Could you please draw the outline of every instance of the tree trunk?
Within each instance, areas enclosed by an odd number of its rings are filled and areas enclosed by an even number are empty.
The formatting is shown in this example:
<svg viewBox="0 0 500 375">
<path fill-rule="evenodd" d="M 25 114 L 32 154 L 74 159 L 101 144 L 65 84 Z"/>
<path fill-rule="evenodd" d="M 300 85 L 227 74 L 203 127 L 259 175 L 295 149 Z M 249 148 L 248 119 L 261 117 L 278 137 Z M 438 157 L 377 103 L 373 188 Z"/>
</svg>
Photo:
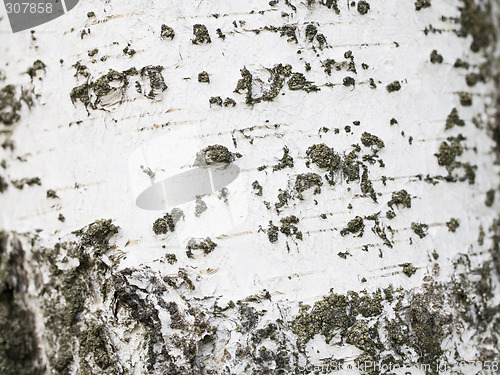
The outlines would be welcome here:
<svg viewBox="0 0 500 375">
<path fill-rule="evenodd" d="M 6 16 L 2 21 L 0 116 L 0 229 L 0 374 L 241 374 L 384 373 L 498 373 L 500 323 L 498 199 L 494 199 L 500 183 L 497 162 L 500 138 L 496 115 L 498 84 L 497 25 L 498 2 L 482 0 L 350 1 L 314 0 L 186 2 L 82 0 L 72 11 L 31 31 L 10 34 Z"/>
</svg>

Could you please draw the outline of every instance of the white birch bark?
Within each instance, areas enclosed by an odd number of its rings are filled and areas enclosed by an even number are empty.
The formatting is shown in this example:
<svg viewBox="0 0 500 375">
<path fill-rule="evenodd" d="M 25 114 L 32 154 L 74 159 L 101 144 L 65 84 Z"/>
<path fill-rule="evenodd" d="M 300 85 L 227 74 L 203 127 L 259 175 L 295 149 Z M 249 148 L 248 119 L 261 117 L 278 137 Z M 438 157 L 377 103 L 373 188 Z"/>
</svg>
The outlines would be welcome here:
<svg viewBox="0 0 500 375">
<path fill-rule="evenodd" d="M 11 34 L 5 15 L 2 20 L 1 69 L 0 227 L 3 231 L 0 252 L 0 373 L 10 374 L 294 374 L 325 373 L 497 373 L 498 365 L 500 260 L 497 245 L 498 191 L 497 64 L 497 2 L 476 0 L 424 1 L 248 1 L 88 1 L 81 3 L 69 13 L 30 32 Z M 208 194 L 197 179 L 163 193 L 161 182 L 185 172 L 200 173 L 200 160 L 213 166 L 214 158 L 218 169 L 240 172 L 224 189 Z M 154 184 L 160 184 L 151 198 L 141 195 Z M 192 186 L 207 194 L 195 198 Z M 218 182 L 212 174 L 211 191 Z"/>
</svg>

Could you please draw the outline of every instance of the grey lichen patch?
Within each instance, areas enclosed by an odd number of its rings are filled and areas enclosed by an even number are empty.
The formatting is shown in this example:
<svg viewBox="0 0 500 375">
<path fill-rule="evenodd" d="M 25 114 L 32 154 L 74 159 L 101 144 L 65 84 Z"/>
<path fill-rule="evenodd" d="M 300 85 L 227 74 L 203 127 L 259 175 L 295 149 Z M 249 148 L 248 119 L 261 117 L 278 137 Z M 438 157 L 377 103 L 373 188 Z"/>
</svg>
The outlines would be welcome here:
<svg viewBox="0 0 500 375">
<path fill-rule="evenodd" d="M 208 207 L 205 202 L 204 202 L 200 196 L 198 196 L 196 197 L 195 216 L 197 217 L 201 216 L 208 208 Z"/>
<path fill-rule="evenodd" d="M 451 129 L 454 125 L 458 126 L 463 127 L 465 124 L 464 120 L 460 119 L 458 112 L 456 108 L 453 108 L 449 115 L 447 116 L 446 125 L 446 129 Z"/>
<path fill-rule="evenodd" d="M 237 155 L 231 153 L 227 147 L 222 145 L 217 144 L 208 146 L 197 153 L 194 164 L 196 166 L 202 166 L 222 164 L 226 164 L 230 163 L 234 161 Z"/>
<path fill-rule="evenodd" d="M 361 138 L 361 140 L 362 144 L 366 147 L 370 147 L 376 150 L 377 151 L 385 147 L 385 145 L 383 141 L 378 137 L 367 132 L 363 132 Z"/>
<path fill-rule="evenodd" d="M 298 229 L 297 225 L 300 220 L 294 215 L 293 215 L 280 219 L 281 224 L 280 231 L 280 232 L 286 235 L 287 236 L 295 236 L 295 238 L 301 240 L 303 239 L 302 232 Z"/>
<path fill-rule="evenodd" d="M 313 173 L 308 173 L 304 174 L 299 174 L 296 178 L 295 185 L 295 189 L 299 194 L 299 199 L 303 199 L 301 193 L 305 191 L 314 187 L 314 194 L 318 194 L 321 193 L 321 187 L 323 183 L 320 175 Z"/>
<path fill-rule="evenodd" d="M 363 15 L 367 14 L 370 9 L 370 5 L 367 1 L 361 0 L 362 1 L 358 1 L 357 8 L 358 14 L 359 12 L 362 16 Z"/>
<path fill-rule="evenodd" d="M 431 6 L 431 0 L 416 0 L 415 3 L 415 8 L 418 12 L 419 11 L 424 8 L 427 8 Z"/>
<path fill-rule="evenodd" d="M 443 61 L 443 59 L 442 55 L 439 54 L 437 50 L 433 50 L 430 55 L 430 59 L 431 63 L 436 64 L 441 64 Z"/>
<path fill-rule="evenodd" d="M 341 230 L 340 235 L 345 236 L 349 234 L 349 233 L 354 234 L 358 234 L 358 237 L 362 237 L 364 232 L 365 225 L 362 217 L 358 216 L 355 217 L 355 218 L 349 221 L 346 227 Z"/>
<path fill-rule="evenodd" d="M 25 178 L 17 180 L 12 180 L 11 182 L 16 189 L 22 190 L 26 185 L 28 186 L 32 186 L 36 185 L 41 186 L 41 179 L 38 177 L 34 177 L 30 178 Z"/>
<path fill-rule="evenodd" d="M 485 204 L 487 207 L 491 207 L 493 204 L 495 200 L 495 190 L 491 189 L 487 191 L 486 195 Z"/>
<path fill-rule="evenodd" d="M 30 76 L 31 80 L 32 79 L 37 76 L 38 72 L 42 71 L 45 72 L 46 65 L 40 60 L 36 60 L 31 67 L 29 67 L 26 73 Z"/>
<path fill-rule="evenodd" d="M 191 239 L 188 241 L 186 255 L 187 253 L 188 258 L 194 258 L 194 251 L 201 251 L 204 255 L 208 255 L 210 253 L 217 247 L 217 243 L 214 242 L 208 237 L 204 239 Z"/>
<path fill-rule="evenodd" d="M 455 232 L 456 230 L 460 225 L 458 219 L 454 218 L 452 218 L 447 222 L 446 223 L 447 227 L 450 232 Z"/>
<path fill-rule="evenodd" d="M 196 45 L 201 44 L 211 43 L 211 39 L 206 26 L 201 24 L 197 24 L 193 25 L 193 32 L 194 38 L 192 39 L 192 43 Z"/>
<path fill-rule="evenodd" d="M 173 28 L 165 24 L 162 24 L 161 27 L 160 36 L 162 40 L 168 39 L 173 40 L 173 39 L 175 36 L 175 32 Z"/>
<path fill-rule="evenodd" d="M 411 208 L 411 197 L 407 191 L 403 189 L 404 190 L 396 191 L 398 192 L 393 192 L 392 195 L 391 200 L 388 201 L 387 205 L 393 208 L 394 205 L 399 208 L 402 207 Z"/>
<path fill-rule="evenodd" d="M 399 81 L 393 81 L 393 82 L 387 85 L 386 88 L 389 93 L 396 92 L 394 91 L 399 91 L 401 89 L 401 85 Z"/>
<path fill-rule="evenodd" d="M 427 234 L 428 228 L 429 228 L 427 224 L 412 222 L 411 227 L 411 228 L 414 232 L 416 234 L 421 238 L 424 238 Z"/>
<path fill-rule="evenodd" d="M 203 83 L 210 83 L 210 79 L 209 74 L 205 71 L 203 71 L 198 74 L 198 82 Z"/>
<path fill-rule="evenodd" d="M 287 168 L 293 168 L 294 166 L 294 162 L 293 158 L 289 154 L 289 150 L 287 146 L 286 145 L 283 149 L 283 156 L 275 166 L 273 166 L 273 171 L 276 171 L 281 170 Z"/>
</svg>

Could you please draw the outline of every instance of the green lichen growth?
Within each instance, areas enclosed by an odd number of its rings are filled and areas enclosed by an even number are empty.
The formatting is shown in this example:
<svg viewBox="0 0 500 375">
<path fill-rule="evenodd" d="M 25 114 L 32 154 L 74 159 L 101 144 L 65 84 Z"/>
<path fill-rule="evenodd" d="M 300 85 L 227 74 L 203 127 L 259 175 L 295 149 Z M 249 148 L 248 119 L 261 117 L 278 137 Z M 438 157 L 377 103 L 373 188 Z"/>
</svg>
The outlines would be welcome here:
<svg viewBox="0 0 500 375">
<path fill-rule="evenodd" d="M 402 271 L 406 276 L 411 277 L 415 272 L 416 274 L 417 269 L 418 268 L 414 267 L 411 263 L 406 263 L 402 264 L 403 269 Z"/>
<path fill-rule="evenodd" d="M 443 61 L 443 59 L 442 55 L 439 54 L 437 50 L 433 50 L 430 55 L 430 59 L 431 63 L 436 64 L 441 64 Z"/>
<path fill-rule="evenodd" d="M 17 189 L 21 190 L 23 189 L 25 185 L 30 186 L 38 185 L 41 186 L 41 179 L 38 177 L 34 177 L 30 178 L 25 178 L 17 180 L 12 180 L 11 182 Z"/>
<path fill-rule="evenodd" d="M 223 103 L 223 101 L 221 97 L 219 96 L 214 96 L 216 97 L 211 97 L 209 98 L 209 102 L 210 106 L 217 106 L 222 107 Z"/>
<path fill-rule="evenodd" d="M 463 37 L 470 35 L 472 36 L 472 42 L 470 47 L 473 52 L 478 52 L 482 49 L 486 49 L 492 45 L 496 39 L 496 30 L 492 15 L 493 11 L 490 2 L 483 2 L 479 4 L 472 0 L 462 0 L 463 5 L 459 7 L 460 13 L 459 21 L 461 26 L 457 33 L 458 36 Z"/>
<path fill-rule="evenodd" d="M 177 258 L 175 254 L 171 253 L 169 253 L 165 255 L 165 259 L 166 259 L 168 263 L 172 265 L 177 262 Z"/>
<path fill-rule="evenodd" d="M 461 60 L 463 59 L 458 58 L 455 62 L 454 64 L 454 68 L 458 68 L 469 69 L 470 65 L 468 62 Z"/>
<path fill-rule="evenodd" d="M 306 154 L 312 163 L 316 164 L 319 168 L 326 169 L 330 169 L 335 171 L 340 169 L 341 163 L 341 159 L 339 155 L 334 152 L 333 148 L 328 147 L 325 143 L 311 145 L 306 152 Z"/>
<path fill-rule="evenodd" d="M 140 91 L 147 97 L 151 99 L 155 99 L 157 97 L 168 88 L 165 82 L 162 74 L 163 68 L 162 66 L 156 66 L 150 65 L 142 68 L 140 72 L 141 79 L 148 81 L 149 91 Z M 126 77 L 127 74 L 124 73 Z"/>
<path fill-rule="evenodd" d="M 88 51 L 88 56 L 91 57 L 92 57 L 98 54 L 99 50 L 96 48 L 93 49 Z"/>
<path fill-rule="evenodd" d="M 341 230 L 340 235 L 345 236 L 349 234 L 349 233 L 354 234 L 359 233 L 358 237 L 362 237 L 364 230 L 365 225 L 364 224 L 363 218 L 359 216 L 356 216 L 355 218 L 348 222 L 347 226 Z"/>
<path fill-rule="evenodd" d="M 22 106 L 21 99 L 18 98 L 16 87 L 13 85 L 7 85 L 0 90 L 0 122 L 8 126 L 14 124 L 20 120 L 20 116 L 18 112 L 21 110 Z"/>
<path fill-rule="evenodd" d="M 162 217 L 157 219 L 153 224 L 152 228 L 154 233 L 157 235 L 167 234 L 169 232 L 173 232 L 175 229 L 175 225 L 174 220 L 171 214 L 167 213 Z"/>
<path fill-rule="evenodd" d="M 161 26 L 160 37 L 165 40 L 165 39 L 169 39 L 171 40 L 175 37 L 175 33 L 174 29 L 169 26 L 162 24 Z"/>
<path fill-rule="evenodd" d="M 24 296 L 26 277 L 23 265 L 24 252 L 19 242 L 13 242 L 13 246 L 8 251 L 8 236 L 6 232 L 0 230 L 0 348 L 0 373 L 7 375 L 26 375 L 39 374 L 42 370 L 37 364 L 39 356 L 36 341 L 36 337 L 33 317 L 26 304 Z"/>
<path fill-rule="evenodd" d="M 487 207 L 491 207 L 493 205 L 495 198 L 495 190 L 491 189 L 487 191 L 486 195 L 485 204 Z"/>
<path fill-rule="evenodd" d="M 455 232 L 456 230 L 459 226 L 460 225 L 458 220 L 455 218 L 451 218 L 446 224 L 450 232 Z"/>
<path fill-rule="evenodd" d="M 81 233 L 81 242 L 82 246 L 87 247 L 93 247 L 96 255 L 100 255 L 108 249 L 109 245 L 109 241 L 111 237 L 118 233 L 118 227 L 113 224 L 111 219 L 100 219 L 91 224 L 87 227 L 75 233 Z"/>
<path fill-rule="evenodd" d="M 43 71 L 45 72 L 46 65 L 40 60 L 36 60 L 30 68 L 28 68 L 27 73 L 30 77 L 32 79 L 37 76 L 38 71 Z"/>
<path fill-rule="evenodd" d="M 401 89 L 401 85 L 399 81 L 393 81 L 393 82 L 387 85 L 386 88 L 389 93 L 396 92 L 394 91 L 399 91 Z"/>
<path fill-rule="evenodd" d="M 320 91 L 320 89 L 311 82 L 306 80 L 305 76 L 301 73 L 293 73 L 287 82 L 288 88 L 291 90 L 303 90 L 306 92 L 313 92 Z"/>
<path fill-rule="evenodd" d="M 0 193 L 1 193 L 5 192 L 8 188 L 9 185 L 8 184 L 6 180 L 0 174 Z"/>
<path fill-rule="evenodd" d="M 234 99 L 227 97 L 224 101 L 223 103 L 224 107 L 229 107 L 229 106 L 233 107 L 236 106 L 236 101 Z"/>
<path fill-rule="evenodd" d="M 252 183 L 252 187 L 256 196 L 262 196 L 263 192 L 263 188 L 257 180 Z"/>
<path fill-rule="evenodd" d="M 471 93 L 465 92 L 460 92 L 459 95 L 460 104 L 463 106 L 471 106 L 472 104 L 473 98 Z"/>
<path fill-rule="evenodd" d="M 271 243 L 275 243 L 278 241 L 279 233 L 279 227 L 273 224 L 272 221 L 269 221 L 269 225 L 267 231 L 267 235 L 270 242 Z"/>
<path fill-rule="evenodd" d="M 427 8 L 431 6 L 431 0 L 417 0 L 415 3 L 415 8 L 418 12 L 419 11 L 424 8 Z"/>
<path fill-rule="evenodd" d="M 280 232 L 286 235 L 287 236 L 295 236 L 296 239 L 302 240 L 302 232 L 299 231 L 297 225 L 300 221 L 296 216 L 293 215 L 280 219 L 281 224 L 280 231 Z"/>
<path fill-rule="evenodd" d="M 435 155 L 438 161 L 438 164 L 442 166 L 453 167 L 456 157 L 462 154 L 464 148 L 459 144 L 462 138 L 450 139 L 450 143 L 446 142 L 446 141 L 441 143 L 439 150 Z"/>
<path fill-rule="evenodd" d="M 209 74 L 205 71 L 203 71 L 198 74 L 198 82 L 203 83 L 210 83 L 210 79 Z"/>
<path fill-rule="evenodd" d="M 398 191 L 392 193 L 392 197 L 390 201 L 386 204 L 392 208 L 393 208 L 394 205 L 399 208 L 402 207 L 411 208 L 411 197 L 407 191 L 403 189 L 403 190 Z"/>
<path fill-rule="evenodd" d="M 269 82 L 269 89 L 263 90 L 261 96 L 254 96 L 253 87 L 253 83 L 254 79 L 252 74 L 245 67 L 240 70 L 242 78 L 238 81 L 234 92 L 239 93 L 246 93 L 246 105 L 253 105 L 263 101 L 273 101 L 278 96 L 282 89 L 286 80 L 292 73 L 292 69 L 291 65 L 276 64 L 273 68 L 266 68 L 270 75 L 268 82 Z"/>
<path fill-rule="evenodd" d="M 193 258 L 193 251 L 200 250 L 202 251 L 204 255 L 208 255 L 210 253 L 217 247 L 217 243 L 214 242 L 208 237 L 203 240 L 204 239 L 191 239 L 188 241 L 186 255 L 187 253 L 188 258 Z"/>
<path fill-rule="evenodd" d="M 453 108 L 449 115 L 447 116 L 446 125 L 445 129 L 451 129 L 454 125 L 458 126 L 463 127 L 465 124 L 464 120 L 460 119 L 459 115 L 458 117 L 458 112 L 456 108 Z"/>
<path fill-rule="evenodd" d="M 283 156 L 275 166 L 273 166 L 273 171 L 276 171 L 281 170 L 287 168 L 293 168 L 294 166 L 294 162 L 293 158 L 289 155 L 289 150 L 287 146 L 286 145 L 283 149 Z"/>
<path fill-rule="evenodd" d="M 304 174 L 299 174 L 296 178 L 295 185 L 295 189 L 299 194 L 305 191 L 314 187 L 314 194 L 318 194 L 321 193 L 321 187 L 323 183 L 321 178 L 322 177 L 315 173 L 308 173 Z"/>
<path fill-rule="evenodd" d="M 233 162 L 235 159 L 235 155 L 229 151 L 229 149 L 222 145 L 216 144 L 208 146 L 197 153 L 194 165 L 198 166 L 202 166 L 222 164 L 227 164 Z"/>
<path fill-rule="evenodd" d="M 363 0 L 362 0 L 358 2 L 357 7 L 357 11 L 362 15 L 363 15 L 367 14 L 370 9 L 370 4 L 367 2 Z"/>
<path fill-rule="evenodd" d="M 363 132 L 361 137 L 361 141 L 364 146 L 367 147 L 373 147 L 378 150 L 379 150 L 385 147 L 385 145 L 383 141 L 378 137 L 367 132 Z"/>
<path fill-rule="evenodd" d="M 411 228 L 420 238 L 424 238 L 427 235 L 428 225 L 420 223 L 412 222 L 411 227 Z"/>
<path fill-rule="evenodd" d="M 193 25 L 193 32 L 194 38 L 192 39 L 192 43 L 196 45 L 200 44 L 211 43 L 211 39 L 206 26 L 201 24 L 197 24 Z"/>
</svg>

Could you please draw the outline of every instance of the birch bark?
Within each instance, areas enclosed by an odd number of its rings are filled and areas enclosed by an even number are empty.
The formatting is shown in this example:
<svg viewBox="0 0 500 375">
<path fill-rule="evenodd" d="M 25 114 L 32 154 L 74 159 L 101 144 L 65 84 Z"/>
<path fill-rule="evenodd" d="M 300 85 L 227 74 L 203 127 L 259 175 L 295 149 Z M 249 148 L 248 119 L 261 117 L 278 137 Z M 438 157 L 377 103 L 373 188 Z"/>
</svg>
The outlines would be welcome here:
<svg viewBox="0 0 500 375">
<path fill-rule="evenodd" d="M 498 2 L 477 0 L 357 1 L 316 0 L 186 2 L 87 0 L 62 17 L 28 32 L 10 34 L 6 16 L 1 20 L 0 155 L 0 373 L 5 374 L 173 374 L 452 373 L 498 373 L 500 311 L 497 190 L 499 185 L 497 105 L 498 87 Z"/>
</svg>

